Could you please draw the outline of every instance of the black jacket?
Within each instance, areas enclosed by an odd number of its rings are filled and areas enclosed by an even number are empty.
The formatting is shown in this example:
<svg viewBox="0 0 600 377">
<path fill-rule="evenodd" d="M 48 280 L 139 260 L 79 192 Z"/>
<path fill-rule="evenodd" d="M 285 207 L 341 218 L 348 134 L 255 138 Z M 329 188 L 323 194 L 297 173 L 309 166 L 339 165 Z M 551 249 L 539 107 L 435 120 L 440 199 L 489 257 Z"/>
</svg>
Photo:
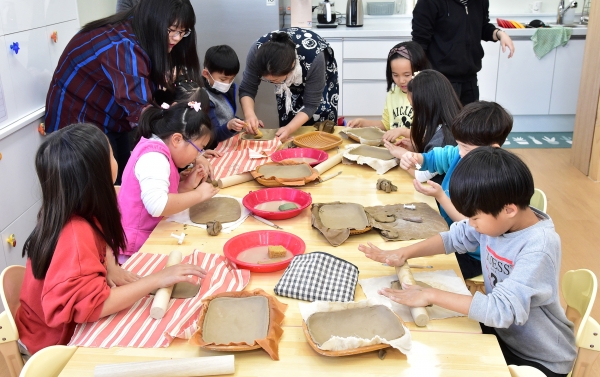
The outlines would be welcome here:
<svg viewBox="0 0 600 377">
<path fill-rule="evenodd" d="M 442 73 L 451 81 L 457 82 L 464 81 L 474 78 L 481 69 L 481 62 L 484 55 L 480 40 L 493 41 L 493 33 L 496 27 L 489 22 L 489 0 L 469 0 L 466 7 L 457 0 L 419 0 L 413 12 L 412 27 L 412 39 L 423 47 L 430 62 L 434 68 Z"/>
</svg>

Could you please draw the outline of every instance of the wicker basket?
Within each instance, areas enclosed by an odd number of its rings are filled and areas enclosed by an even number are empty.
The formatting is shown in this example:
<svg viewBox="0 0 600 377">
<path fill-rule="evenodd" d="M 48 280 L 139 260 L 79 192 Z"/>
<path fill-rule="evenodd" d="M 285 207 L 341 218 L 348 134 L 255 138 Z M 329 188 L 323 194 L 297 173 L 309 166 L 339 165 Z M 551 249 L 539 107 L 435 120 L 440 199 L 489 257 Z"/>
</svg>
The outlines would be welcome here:
<svg viewBox="0 0 600 377">
<path fill-rule="evenodd" d="M 338 136 L 319 131 L 315 131 L 298 136 L 294 138 L 293 143 L 299 147 L 319 149 L 325 151 L 334 148 L 338 146 L 342 143 L 342 139 Z"/>
</svg>

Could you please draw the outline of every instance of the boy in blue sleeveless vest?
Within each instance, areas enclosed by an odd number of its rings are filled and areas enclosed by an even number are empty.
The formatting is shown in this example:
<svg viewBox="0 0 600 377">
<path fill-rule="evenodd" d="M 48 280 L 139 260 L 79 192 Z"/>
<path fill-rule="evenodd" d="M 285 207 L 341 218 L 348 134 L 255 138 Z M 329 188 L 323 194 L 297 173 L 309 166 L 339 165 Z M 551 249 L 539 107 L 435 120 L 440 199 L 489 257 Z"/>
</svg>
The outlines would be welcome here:
<svg viewBox="0 0 600 377">
<path fill-rule="evenodd" d="M 413 307 L 423 307 L 433 304 L 464 314 L 482 324 L 483 332 L 496 335 L 507 364 L 534 366 L 548 376 L 565 376 L 571 371 L 576 355 L 576 349 L 572 323 L 567 318 L 559 300 L 559 279 L 561 256 L 560 239 L 549 216 L 529 206 L 534 190 L 533 178 L 528 168 L 517 156 L 500 148 L 479 147 L 463 158 L 454 171 L 449 187 L 454 208 L 469 218 L 452 224 L 450 230 L 413 245 L 395 250 L 385 251 L 371 245 L 358 245 L 368 258 L 395 266 L 401 266 L 410 258 L 441 254 L 472 252 L 480 246 L 484 279 L 487 294 L 476 292 L 474 296 L 456 294 L 432 288 L 424 288 L 417 285 L 407 286 L 402 290 L 383 289 L 379 293 L 396 302 Z"/>
<path fill-rule="evenodd" d="M 415 189 L 423 194 L 434 197 L 439 204 L 441 214 L 448 224 L 465 219 L 464 215 L 457 211 L 450 199 L 449 194 L 450 179 L 456 167 L 462 158 L 471 151 L 480 146 L 487 146 L 500 147 L 505 141 L 512 128 L 513 119 L 501 106 L 494 102 L 479 101 L 466 105 L 452 122 L 451 131 L 458 145 L 456 146 L 437 147 L 429 152 L 421 154 L 408 152 L 401 159 L 401 167 L 408 170 L 420 164 L 422 171 L 428 171 L 432 173 L 446 174 L 441 186 L 433 181 L 428 181 L 429 186 L 423 186 L 419 181 L 414 180 Z M 479 249 L 472 252 L 457 255 L 457 259 L 464 278 L 468 279 L 482 274 Z"/>
</svg>

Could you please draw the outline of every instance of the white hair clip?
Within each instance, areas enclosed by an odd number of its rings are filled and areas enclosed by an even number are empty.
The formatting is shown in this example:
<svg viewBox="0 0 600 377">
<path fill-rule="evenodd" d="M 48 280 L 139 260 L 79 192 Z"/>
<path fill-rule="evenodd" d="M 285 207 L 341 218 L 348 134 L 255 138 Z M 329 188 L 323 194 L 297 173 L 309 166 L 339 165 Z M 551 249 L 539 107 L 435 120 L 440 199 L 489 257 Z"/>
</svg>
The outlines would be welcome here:
<svg viewBox="0 0 600 377">
<path fill-rule="evenodd" d="M 201 103 L 193 101 L 189 102 L 188 101 L 188 106 L 193 109 L 197 112 L 200 110 L 201 110 Z"/>
<path fill-rule="evenodd" d="M 161 106 L 159 106 L 163 109 L 169 109 L 170 107 L 170 105 L 166 103 L 163 102 Z"/>
<path fill-rule="evenodd" d="M 416 71 L 415 73 L 414 71 L 412 78 L 414 79 L 420 72 L 421 71 Z"/>
</svg>

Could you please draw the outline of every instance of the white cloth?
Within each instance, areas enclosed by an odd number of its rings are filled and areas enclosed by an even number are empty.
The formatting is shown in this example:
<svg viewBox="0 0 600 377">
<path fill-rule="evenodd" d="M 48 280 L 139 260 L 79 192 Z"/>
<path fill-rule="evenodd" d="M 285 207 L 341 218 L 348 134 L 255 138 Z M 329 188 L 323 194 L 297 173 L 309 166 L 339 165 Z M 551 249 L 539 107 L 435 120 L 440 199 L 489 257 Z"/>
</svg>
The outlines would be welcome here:
<svg viewBox="0 0 600 377">
<path fill-rule="evenodd" d="M 353 349 L 366 346 L 378 344 L 388 344 L 406 355 L 410 351 L 412 344 L 411 332 L 403 325 L 405 333 L 402 337 L 396 339 L 388 340 L 376 336 L 371 339 L 352 337 L 345 338 L 337 337 L 332 337 L 318 348 L 325 350 L 336 351 Z M 311 315 L 318 312 L 331 312 L 356 308 L 368 307 L 377 305 L 391 306 L 387 303 L 383 303 L 368 299 L 357 302 L 338 302 L 316 301 L 309 303 L 298 303 L 302 318 L 306 322 Z"/>
<path fill-rule="evenodd" d="M 250 211 L 242 205 L 242 199 L 227 195 L 222 195 L 218 194 L 213 197 L 226 197 L 236 199 L 240 204 L 241 210 L 241 214 L 240 218 L 236 221 L 222 224 L 222 233 L 230 233 L 242 224 L 245 220 L 250 214 Z M 189 208 L 183 211 L 166 218 L 166 221 L 172 222 L 176 222 L 184 224 L 190 225 L 204 229 L 207 229 L 206 225 L 202 224 L 198 224 L 191 221 L 189 214 Z"/>
<path fill-rule="evenodd" d="M 286 78 L 283 83 L 275 85 L 275 95 L 283 95 L 285 98 L 286 113 L 292 113 L 292 108 L 291 99 L 292 95 L 289 86 L 294 85 L 301 85 L 303 81 L 302 75 L 302 71 L 299 59 L 296 52 L 296 58 L 295 65 L 292 71 Z"/>
<path fill-rule="evenodd" d="M 426 182 L 437 175 L 437 172 L 433 172 L 416 170 L 415 173 L 415 179 L 416 179 L 420 182 Z"/>
<path fill-rule="evenodd" d="M 396 303 L 388 298 L 379 294 L 378 290 L 385 288 L 390 288 L 392 282 L 398 279 L 397 275 L 358 280 L 366 297 L 376 303 L 381 304 L 391 305 L 392 310 L 406 322 L 414 322 L 408 306 Z M 435 288 L 454 293 L 471 296 L 463 280 L 457 276 L 455 272 L 451 270 L 438 270 L 440 271 L 412 273 L 415 280 L 425 283 Z M 429 315 L 430 319 L 441 319 L 453 317 L 464 316 L 464 315 L 435 305 L 426 308 Z"/>
<path fill-rule="evenodd" d="M 145 208 L 151 216 L 156 217 L 161 216 L 167 204 L 169 191 L 170 164 L 168 159 L 164 154 L 157 152 L 150 152 L 141 156 L 138 160 L 134 169 L 135 175 L 140 185 L 141 191 L 141 198 Z M 157 141 L 164 144 L 162 140 L 154 134 L 149 140 Z"/>
<path fill-rule="evenodd" d="M 382 175 L 386 173 L 389 170 L 398 165 L 398 159 L 394 158 L 390 160 L 383 160 L 375 158 L 367 157 L 352 154 L 348 153 L 362 144 L 351 144 L 346 146 L 343 157 L 349 160 L 354 161 L 358 164 L 364 165 L 365 164 L 371 167 L 376 170 L 377 174 Z"/>
</svg>

